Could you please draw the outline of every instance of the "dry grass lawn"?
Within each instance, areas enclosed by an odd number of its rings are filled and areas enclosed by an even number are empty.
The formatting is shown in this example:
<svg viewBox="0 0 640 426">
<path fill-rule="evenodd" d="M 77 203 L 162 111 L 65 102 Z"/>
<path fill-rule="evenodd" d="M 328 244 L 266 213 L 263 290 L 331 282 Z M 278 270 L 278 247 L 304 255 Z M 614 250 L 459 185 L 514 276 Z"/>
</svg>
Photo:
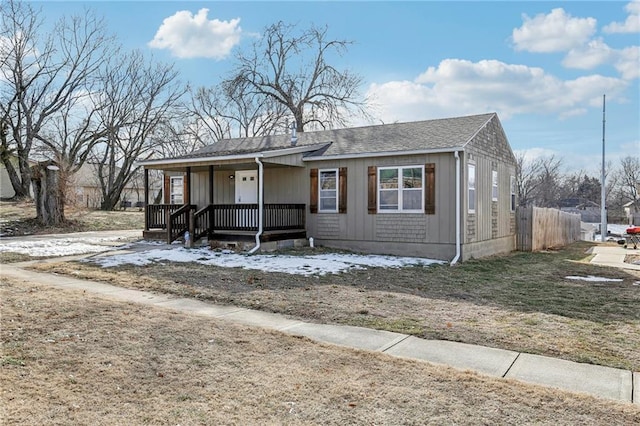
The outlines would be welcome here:
<svg viewBox="0 0 640 426">
<path fill-rule="evenodd" d="M 33 202 L 0 201 L 0 234 L 7 236 L 12 236 L 91 231 L 139 229 L 144 229 L 144 212 L 133 209 L 110 211 L 93 210 L 71 205 L 65 206 L 65 216 L 66 222 L 63 226 L 46 228 L 37 224 L 35 207 Z"/>
<path fill-rule="evenodd" d="M 286 314 L 306 321 L 355 325 L 404 333 L 424 338 L 457 341 L 614 367 L 640 371 L 640 294 L 639 277 L 618 269 L 597 267 L 583 262 L 590 244 L 580 243 L 561 250 L 545 253 L 514 253 L 508 256 L 465 262 L 457 266 L 413 267 L 398 269 L 372 269 L 319 277 L 304 277 L 285 274 L 167 262 L 142 267 L 126 266 L 105 269 L 86 263 L 42 264 L 38 269 L 94 280 L 109 282 L 120 286 L 165 292 L 226 304 Z M 592 275 L 619 279 L 623 281 L 600 283 L 565 279 L 572 275 L 583 276 Z"/>
<path fill-rule="evenodd" d="M 77 291 L 48 288 L 4 279 L 1 286 L 2 342 L 0 410 L 3 424 L 38 425 L 90 424 L 95 425 L 129 424 L 172 425 L 239 424 L 343 425 L 404 424 L 542 424 L 632 425 L 640 423 L 640 407 L 457 371 L 439 366 L 399 359 L 384 355 L 313 343 L 305 339 L 156 308 L 111 301 Z"/>
</svg>

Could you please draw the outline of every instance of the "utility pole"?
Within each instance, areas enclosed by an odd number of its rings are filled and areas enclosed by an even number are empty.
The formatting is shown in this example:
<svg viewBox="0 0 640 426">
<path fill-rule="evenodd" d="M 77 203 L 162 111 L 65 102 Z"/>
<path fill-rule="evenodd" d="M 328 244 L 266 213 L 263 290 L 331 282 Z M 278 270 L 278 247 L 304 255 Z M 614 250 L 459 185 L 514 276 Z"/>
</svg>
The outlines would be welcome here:
<svg viewBox="0 0 640 426">
<path fill-rule="evenodd" d="M 605 176 L 605 111 L 605 107 L 606 95 L 603 95 L 603 112 L 602 135 L 602 161 L 601 184 L 601 241 L 605 242 L 608 234 L 607 231 L 607 222 L 606 199 Z"/>
</svg>

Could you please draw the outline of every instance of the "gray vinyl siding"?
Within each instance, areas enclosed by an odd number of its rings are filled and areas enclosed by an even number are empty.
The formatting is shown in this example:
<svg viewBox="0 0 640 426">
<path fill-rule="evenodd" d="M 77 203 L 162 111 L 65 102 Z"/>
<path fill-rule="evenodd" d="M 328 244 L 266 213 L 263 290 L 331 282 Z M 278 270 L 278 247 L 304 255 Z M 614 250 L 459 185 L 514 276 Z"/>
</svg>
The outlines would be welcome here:
<svg viewBox="0 0 640 426">
<path fill-rule="evenodd" d="M 264 203 L 308 203 L 307 196 L 307 186 L 305 186 L 305 169 L 289 167 L 269 168 L 265 167 L 264 172 L 265 183 L 264 188 Z M 234 170 L 214 171 L 214 204 L 233 204 L 235 195 L 235 180 L 228 177 L 236 175 Z M 192 172 L 191 202 L 199 208 L 209 204 L 209 181 L 208 170 Z"/>
<path fill-rule="evenodd" d="M 394 254 L 409 254 L 401 248 L 406 244 L 405 248 L 412 246 L 413 255 L 428 254 L 433 257 L 435 253 L 440 258 L 450 258 L 454 250 L 455 236 L 455 159 L 453 153 L 443 154 L 412 155 L 393 157 L 364 158 L 310 162 L 307 168 L 330 169 L 347 167 L 347 210 L 346 214 L 334 213 L 323 213 L 311 214 L 307 209 L 307 235 L 315 238 L 327 245 L 350 246 L 365 251 L 368 243 L 372 249 L 374 241 L 378 243 L 377 251 L 381 250 Z M 368 213 L 368 166 L 380 167 L 391 166 L 424 165 L 428 163 L 436 163 L 436 212 L 432 215 L 421 213 Z M 307 171 L 305 180 L 309 186 L 309 175 Z"/>
<path fill-rule="evenodd" d="M 308 190 L 309 186 L 308 181 L 308 172 L 305 168 L 295 167 L 289 167 L 285 168 L 265 168 L 264 173 L 265 182 L 264 189 L 264 203 L 285 203 L 308 204 Z"/>
<path fill-rule="evenodd" d="M 463 174 L 463 199 L 464 203 L 463 214 L 464 221 L 463 228 L 465 232 L 463 246 L 463 259 L 483 255 L 479 251 L 481 246 L 485 255 L 492 251 L 496 252 L 509 251 L 503 248 L 509 247 L 512 251 L 516 246 L 511 247 L 509 239 L 515 237 L 515 213 L 510 210 L 510 177 L 516 174 L 516 162 L 499 122 L 495 118 L 481 129 L 473 139 L 465 148 Z M 468 212 L 468 163 L 476 164 L 476 210 L 473 214 Z M 492 201 L 492 173 L 495 169 L 498 173 L 498 201 Z M 501 241 L 500 250 L 487 243 L 491 240 Z"/>
</svg>

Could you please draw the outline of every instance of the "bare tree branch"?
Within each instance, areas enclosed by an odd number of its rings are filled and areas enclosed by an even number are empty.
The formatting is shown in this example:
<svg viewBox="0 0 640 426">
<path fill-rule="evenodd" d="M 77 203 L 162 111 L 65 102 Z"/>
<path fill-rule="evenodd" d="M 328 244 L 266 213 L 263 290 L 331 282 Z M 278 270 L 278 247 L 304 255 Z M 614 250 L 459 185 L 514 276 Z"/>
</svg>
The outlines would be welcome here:
<svg viewBox="0 0 640 426">
<path fill-rule="evenodd" d="M 2 156 L 17 197 L 28 197 L 31 182 L 30 155 L 35 147 L 61 169 L 56 182 L 64 183 L 64 176 L 79 166 L 78 162 L 85 161 L 87 150 L 85 144 L 90 144 L 96 135 L 80 135 L 93 128 L 91 117 L 76 115 L 84 109 L 78 108 L 94 81 L 97 72 L 111 54 L 114 44 L 114 38 L 107 36 L 103 21 L 87 10 L 82 16 L 61 19 L 50 33 L 42 31 L 40 13 L 27 4 L 12 0 L 0 3 L 0 19 L 3 41 L 0 50 L 0 119 L 3 129 L 2 152 L 17 154 L 20 174 L 13 169 L 7 155 Z M 64 220 L 64 205 L 54 209 L 37 209 L 38 220 L 47 225 L 56 224 Z M 44 204 L 63 203 L 63 199 L 38 203 L 37 207 Z M 47 211 L 56 211 L 56 217 L 47 217 Z M 65 193 L 62 189 L 51 194 Z"/>
<path fill-rule="evenodd" d="M 135 173 L 137 161 L 151 157 L 162 142 L 153 136 L 162 125 L 173 118 L 185 89 L 178 80 L 178 73 L 172 66 L 158 63 L 144 57 L 140 51 L 134 51 L 129 53 L 112 57 L 108 67 L 101 71 L 102 91 L 93 94 L 93 103 L 100 106 L 98 112 L 101 124 L 106 130 L 106 135 L 94 148 L 93 158 L 96 163 L 103 197 L 102 209 L 109 210 L 114 208 L 123 190 Z"/>
<path fill-rule="evenodd" d="M 253 49 L 249 54 L 240 53 L 237 58 L 237 65 L 232 77 L 227 79 L 224 84 L 238 89 L 229 89 L 230 93 L 251 97 L 257 96 L 271 99 L 278 104 L 285 106 L 296 122 L 297 131 L 301 132 L 308 126 L 316 123 L 321 129 L 347 125 L 351 114 L 368 115 L 365 110 L 366 100 L 360 99 L 359 90 L 362 83 L 362 77 L 348 70 L 340 71 L 328 63 L 331 54 L 344 55 L 350 42 L 342 40 L 327 40 L 327 28 L 312 27 L 299 34 L 294 34 L 295 27 L 279 22 L 266 28 L 264 36 L 254 44 Z"/>
</svg>

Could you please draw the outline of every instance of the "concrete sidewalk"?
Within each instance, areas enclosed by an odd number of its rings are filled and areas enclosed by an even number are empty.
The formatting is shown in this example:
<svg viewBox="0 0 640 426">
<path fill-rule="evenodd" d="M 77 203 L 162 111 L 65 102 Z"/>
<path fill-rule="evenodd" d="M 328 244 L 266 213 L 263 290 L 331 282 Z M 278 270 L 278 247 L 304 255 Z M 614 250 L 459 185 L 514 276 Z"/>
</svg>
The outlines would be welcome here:
<svg viewBox="0 0 640 426">
<path fill-rule="evenodd" d="M 631 371 L 561 360 L 547 357 L 449 341 L 426 340 L 399 333 L 349 326 L 308 323 L 277 314 L 230 306 L 222 306 L 191 299 L 130 289 L 58 275 L 35 272 L 23 269 L 18 264 L 2 265 L 1 276 L 10 277 L 38 284 L 85 291 L 116 300 L 137 303 L 259 327 L 276 330 L 293 335 L 304 336 L 316 341 L 365 350 L 378 351 L 394 356 L 447 365 L 462 370 L 469 370 L 496 377 L 513 379 L 575 392 L 581 392 L 608 399 L 633 403 L 640 405 L 640 372 L 632 373 Z"/>
<path fill-rule="evenodd" d="M 593 247 L 591 252 L 595 256 L 591 259 L 590 263 L 603 266 L 617 267 L 617 268 L 640 271 L 640 264 L 634 264 L 625 262 L 626 255 L 640 255 L 640 249 L 631 249 L 620 246 L 615 246 L 599 245 Z"/>
</svg>

